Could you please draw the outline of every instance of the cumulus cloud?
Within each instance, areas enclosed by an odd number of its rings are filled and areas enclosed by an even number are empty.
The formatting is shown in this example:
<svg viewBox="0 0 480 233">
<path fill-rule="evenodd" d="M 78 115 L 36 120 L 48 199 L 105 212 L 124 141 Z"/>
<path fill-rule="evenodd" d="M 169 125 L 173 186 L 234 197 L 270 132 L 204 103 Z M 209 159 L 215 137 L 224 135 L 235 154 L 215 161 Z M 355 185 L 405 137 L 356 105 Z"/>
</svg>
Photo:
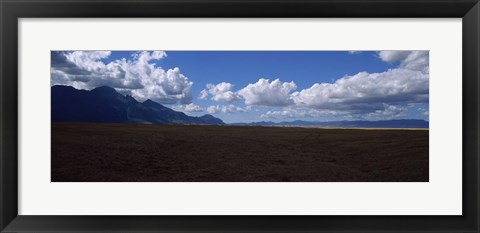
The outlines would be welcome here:
<svg viewBox="0 0 480 233">
<path fill-rule="evenodd" d="M 333 117 L 339 120 L 343 119 L 343 120 L 347 119 L 352 120 L 358 119 L 365 120 L 373 120 L 396 119 L 404 118 L 407 116 L 407 112 L 408 106 L 404 105 L 398 105 L 400 106 L 384 104 L 379 109 L 367 112 L 358 112 L 356 113 L 349 110 L 322 110 L 312 109 L 298 108 L 294 106 L 280 110 L 272 111 L 268 111 L 260 115 L 261 118 L 270 119 L 287 119 L 310 118 Z"/>
<path fill-rule="evenodd" d="M 381 59 L 382 60 L 386 62 L 392 63 L 400 61 L 405 59 L 411 52 L 412 51 L 381 51 L 377 53 Z"/>
<path fill-rule="evenodd" d="M 407 106 L 399 106 L 384 104 L 384 108 L 382 109 L 377 110 L 364 115 L 357 116 L 357 118 L 362 118 L 368 120 L 374 120 L 393 119 L 402 118 L 406 116 L 406 114 Z"/>
<path fill-rule="evenodd" d="M 331 109 L 357 111 L 375 111 L 384 108 L 383 104 L 388 103 L 392 104 L 397 103 L 421 103 L 428 102 L 428 98 L 429 84 L 428 75 L 421 72 L 403 69 L 392 69 L 382 73 L 370 73 L 362 72 L 352 76 L 347 76 L 337 80 L 333 83 L 327 83 L 315 84 L 311 87 L 292 94 L 295 103 L 300 106 L 308 107 L 318 109 Z"/>
<path fill-rule="evenodd" d="M 51 69 L 52 81 L 52 85 L 58 84 L 71 85 L 78 88 L 85 89 L 91 89 L 99 86 L 106 85 L 116 88 L 138 89 L 143 87 L 140 80 L 125 76 L 125 70 L 129 64 L 124 60 L 120 60 L 106 64 L 101 60 L 109 57 L 111 53 L 110 51 L 74 51 L 72 52 L 52 52 L 52 65 Z"/>
<path fill-rule="evenodd" d="M 51 85 L 70 85 L 80 89 L 91 89 L 101 86 L 109 86 L 114 88 L 123 94 L 129 94 L 141 101 L 151 99 L 158 102 L 171 104 L 179 102 L 183 104 L 187 104 L 191 102 L 192 98 L 190 90 L 193 83 L 185 76 L 181 73 L 179 68 L 165 70 L 157 66 L 153 61 L 165 58 L 167 55 L 164 51 L 141 52 L 135 53 L 129 61 L 125 58 L 106 63 L 103 61 L 111 55 L 111 51 L 74 51 L 70 52 L 52 52 L 51 56 L 52 60 L 51 73 Z"/>
<path fill-rule="evenodd" d="M 427 51 L 412 51 L 402 62 L 400 66 L 400 68 L 401 68 L 420 71 L 425 73 L 429 73 L 429 52 Z"/>
<path fill-rule="evenodd" d="M 341 115 L 372 120 L 376 119 L 397 118 L 406 116 L 405 112 L 408 105 L 422 103 L 428 103 L 429 97 L 429 56 L 428 51 L 382 51 L 377 54 L 383 61 L 390 62 L 400 62 L 397 67 L 383 72 L 375 73 L 361 72 L 354 75 L 343 77 L 332 83 L 316 83 L 308 88 L 282 96 L 282 100 L 292 100 L 294 104 L 288 104 L 289 108 L 278 111 L 268 111 L 261 116 L 264 118 L 288 118 L 313 117 L 331 115 Z"/>
<path fill-rule="evenodd" d="M 162 69 L 152 66 L 152 70 L 148 71 L 140 70 L 146 74 L 139 74 L 138 78 L 140 78 L 145 88 L 132 90 L 133 96 L 142 99 L 152 99 L 162 103 L 175 103 L 179 101 L 183 104 L 191 103 L 192 97 L 190 93 L 191 86 L 194 84 L 188 78 L 181 73 L 178 67 L 166 71 Z"/>
<path fill-rule="evenodd" d="M 293 104 L 294 102 L 291 96 L 292 91 L 294 91 L 297 87 L 294 82 L 282 82 L 278 79 L 271 82 L 267 79 L 259 79 L 257 83 L 249 84 L 244 88 L 238 91 L 239 95 L 244 98 L 246 106 L 247 105 L 278 106 L 287 106 Z"/>
<path fill-rule="evenodd" d="M 263 78 L 251 83 L 235 92 L 233 83 L 223 82 L 215 84 L 207 84 L 205 89 L 198 94 L 198 99 L 208 99 L 220 102 L 227 102 L 227 105 L 213 105 L 203 109 L 199 106 L 191 103 L 192 99 L 190 92 L 193 82 L 181 72 L 179 68 L 163 69 L 157 66 L 154 61 L 168 57 L 164 51 L 138 52 L 130 57 L 106 62 L 111 55 L 111 51 L 74 51 L 72 52 L 52 52 L 51 81 L 52 85 L 60 84 L 73 86 L 82 89 L 92 89 L 96 87 L 106 85 L 114 88 L 123 94 L 129 94 L 141 101 L 149 99 L 165 104 L 181 104 L 174 108 L 180 111 L 189 112 L 206 111 L 211 114 L 218 113 L 229 113 L 249 111 L 253 108 L 265 108 L 262 112 L 261 118 L 289 118 L 318 117 L 332 115 L 340 115 L 358 118 L 378 119 L 393 118 L 404 116 L 408 104 L 428 104 L 429 92 L 429 51 L 381 51 L 377 53 L 379 59 L 385 62 L 397 64 L 397 66 L 384 72 L 373 73 L 363 72 L 345 76 L 331 83 L 316 83 L 302 90 L 297 90 L 297 85 L 293 82 L 283 82 L 278 79 L 272 81 Z M 245 104 L 244 108 L 231 104 L 242 99 Z M 418 115 L 428 116 L 428 110 L 418 109 Z M 349 51 L 350 54 L 358 51 Z"/>
<path fill-rule="evenodd" d="M 306 114 L 298 114 L 298 112 L 294 110 L 281 110 L 279 111 L 267 111 L 267 112 L 260 115 L 261 118 L 275 119 L 280 118 L 285 118 L 302 117 L 306 117 L 310 115 Z"/>
<path fill-rule="evenodd" d="M 172 108 L 175 110 L 189 113 L 190 112 L 201 112 L 204 110 L 201 107 L 192 103 L 188 104 L 175 106 Z"/>
<path fill-rule="evenodd" d="M 100 59 L 104 59 L 109 57 L 111 55 L 111 51 L 73 51 L 75 52 L 65 53 L 65 58 L 66 56 L 67 60 L 71 62 L 80 68 L 89 71 L 98 73 L 102 73 L 105 72 L 105 65 L 104 63 L 100 61 Z"/>
<path fill-rule="evenodd" d="M 320 109 L 316 109 L 301 107 L 294 105 L 282 108 L 281 110 L 270 110 L 260 115 L 261 118 L 276 119 L 285 119 L 290 118 L 294 119 L 301 118 L 315 118 L 333 116 L 341 116 L 349 113 L 348 111 L 336 110 Z"/>
<path fill-rule="evenodd" d="M 379 51 L 378 54 L 379 58 L 384 61 L 389 63 L 400 62 L 399 68 L 411 70 L 421 71 L 425 73 L 429 72 L 429 51 Z"/>
<path fill-rule="evenodd" d="M 205 89 L 201 91 L 198 97 L 199 99 L 203 99 L 202 100 L 207 98 L 209 94 L 207 90 Z"/>
<path fill-rule="evenodd" d="M 428 118 L 429 116 L 429 109 L 427 108 L 418 108 L 417 110 L 420 114 L 421 116 L 426 117 Z"/>
<path fill-rule="evenodd" d="M 248 110 L 232 104 L 229 105 L 215 105 L 209 106 L 206 110 L 207 112 L 211 114 L 220 113 L 228 113 L 241 112 L 245 112 Z"/>
<path fill-rule="evenodd" d="M 234 87 L 231 83 L 224 82 L 219 83 L 215 85 L 216 84 L 207 84 L 205 89 L 200 92 L 199 99 L 205 99 L 210 95 L 212 96 L 210 100 L 218 101 L 233 102 L 239 100 L 240 98 L 237 93 L 236 93 L 230 90 Z"/>
<path fill-rule="evenodd" d="M 346 76 L 339 79 L 332 83 L 317 83 L 308 88 L 292 94 L 292 98 L 297 106 L 307 107 L 320 110 L 329 110 L 346 111 L 352 114 L 373 114 L 372 117 L 382 114 L 384 115 L 397 116 L 393 110 L 402 110 L 400 106 L 413 103 L 428 103 L 429 93 L 428 51 L 382 51 L 377 54 L 383 61 L 390 62 L 400 62 L 399 66 L 384 72 L 376 73 L 361 72 L 351 76 Z"/>
</svg>

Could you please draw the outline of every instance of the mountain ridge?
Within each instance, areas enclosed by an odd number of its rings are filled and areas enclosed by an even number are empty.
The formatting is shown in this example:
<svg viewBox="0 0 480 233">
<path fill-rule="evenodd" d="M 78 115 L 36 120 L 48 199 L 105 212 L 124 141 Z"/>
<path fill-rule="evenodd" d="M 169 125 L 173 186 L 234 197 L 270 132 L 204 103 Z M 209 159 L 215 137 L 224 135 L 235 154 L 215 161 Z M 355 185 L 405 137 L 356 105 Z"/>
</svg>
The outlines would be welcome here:
<svg viewBox="0 0 480 233">
<path fill-rule="evenodd" d="M 114 88 L 107 86 L 101 86 L 91 90 L 80 90 L 70 86 L 56 85 L 51 87 L 52 121 L 57 122 L 77 122 L 122 123 L 161 124 L 198 124 L 221 125 L 246 126 L 309 126 L 332 127 L 400 128 L 429 128 L 429 122 L 424 120 L 416 119 L 397 119 L 391 120 L 369 121 L 360 120 L 354 121 L 308 121 L 300 120 L 276 122 L 266 121 L 243 123 L 232 123 L 226 124 L 220 119 L 208 114 L 199 117 L 189 116 L 182 112 L 176 111 L 150 99 L 140 102 L 130 95 L 123 95 L 117 92 Z"/>
<path fill-rule="evenodd" d="M 424 120 L 418 119 L 394 119 L 392 120 L 366 121 L 365 120 L 347 121 L 304 121 L 300 120 L 288 121 L 277 122 L 267 121 L 254 122 L 246 123 L 232 123 L 229 125 L 246 126 L 309 126 L 332 127 L 346 127 L 359 128 L 363 127 L 368 128 L 429 128 L 429 122 Z"/>
<path fill-rule="evenodd" d="M 86 122 L 109 123 L 130 123 L 153 124 L 201 124 L 222 125 L 226 124 L 220 119 L 207 114 L 199 117 L 189 116 L 182 112 L 178 112 L 149 99 L 143 102 L 138 101 L 130 95 L 123 95 L 117 92 L 114 88 L 106 86 L 101 86 L 91 90 L 78 90 L 71 86 L 56 85 L 51 87 L 51 92 L 52 96 L 51 101 L 51 119 L 55 122 Z"/>
</svg>

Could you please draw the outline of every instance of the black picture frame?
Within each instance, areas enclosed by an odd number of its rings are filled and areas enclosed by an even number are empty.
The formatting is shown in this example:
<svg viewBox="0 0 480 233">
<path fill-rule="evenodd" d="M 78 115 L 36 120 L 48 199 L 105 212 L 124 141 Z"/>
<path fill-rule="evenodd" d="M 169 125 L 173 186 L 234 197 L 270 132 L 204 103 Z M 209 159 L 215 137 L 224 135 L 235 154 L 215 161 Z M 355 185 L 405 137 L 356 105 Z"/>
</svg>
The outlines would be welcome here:
<svg viewBox="0 0 480 233">
<path fill-rule="evenodd" d="M 479 80 L 480 6 L 477 0 L 256 0 L 120 0 L 116 1 L 100 0 L 0 0 L 1 27 L 0 84 L 0 189 L 0 232 L 252 232 L 427 232 L 479 232 L 479 157 L 478 150 L 479 136 Z M 18 215 L 18 160 L 18 86 L 17 82 L 18 58 L 18 18 L 55 18 L 57 17 L 75 18 L 172 17 L 258 17 L 262 18 L 271 17 L 277 18 L 306 17 L 310 18 L 325 17 L 412 18 L 462 18 L 462 43 L 463 75 L 462 79 L 463 135 L 463 215 L 459 216 L 30 216 Z"/>
</svg>

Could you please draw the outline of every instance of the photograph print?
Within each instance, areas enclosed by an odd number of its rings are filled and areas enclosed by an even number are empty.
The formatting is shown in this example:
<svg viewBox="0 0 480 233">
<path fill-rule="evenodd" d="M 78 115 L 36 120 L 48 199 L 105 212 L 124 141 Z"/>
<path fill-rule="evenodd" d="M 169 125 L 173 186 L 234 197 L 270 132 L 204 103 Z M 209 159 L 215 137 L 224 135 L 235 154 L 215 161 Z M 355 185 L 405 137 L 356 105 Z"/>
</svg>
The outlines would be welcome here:
<svg viewBox="0 0 480 233">
<path fill-rule="evenodd" d="M 51 182 L 429 182 L 429 51 L 386 51 L 51 51 Z"/>
</svg>

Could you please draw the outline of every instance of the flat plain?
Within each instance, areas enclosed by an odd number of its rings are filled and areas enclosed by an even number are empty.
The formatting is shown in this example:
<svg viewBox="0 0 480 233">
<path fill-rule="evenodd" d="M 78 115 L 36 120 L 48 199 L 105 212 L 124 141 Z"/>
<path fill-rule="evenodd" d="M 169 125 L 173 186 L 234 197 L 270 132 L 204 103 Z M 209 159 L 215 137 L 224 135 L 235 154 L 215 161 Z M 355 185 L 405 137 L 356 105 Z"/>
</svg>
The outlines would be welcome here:
<svg viewBox="0 0 480 233">
<path fill-rule="evenodd" d="M 289 127 L 224 126 L 202 125 L 151 125 L 129 124 L 65 123 L 52 123 L 51 182 L 58 182 L 429 182 L 429 130 L 382 129 L 336 129 Z"/>
</svg>

